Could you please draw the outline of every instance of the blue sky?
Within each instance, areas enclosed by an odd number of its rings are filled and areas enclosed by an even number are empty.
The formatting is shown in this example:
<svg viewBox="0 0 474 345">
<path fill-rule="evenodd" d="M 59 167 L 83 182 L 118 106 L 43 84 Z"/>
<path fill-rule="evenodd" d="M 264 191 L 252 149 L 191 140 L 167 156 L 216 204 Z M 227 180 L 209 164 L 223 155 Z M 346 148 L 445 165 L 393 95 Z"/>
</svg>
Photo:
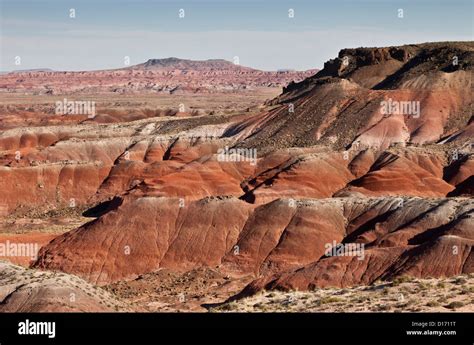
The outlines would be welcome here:
<svg viewBox="0 0 474 345">
<path fill-rule="evenodd" d="M 331 1 L 303 0 L 298 1 L 282 0 L 189 0 L 185 1 L 157 0 L 144 1 L 120 0 L 1 0 L 1 38 L 0 71 L 39 68 L 52 68 L 56 70 L 87 70 L 124 67 L 124 57 L 129 56 L 132 65 L 152 58 L 175 57 L 193 59 L 223 58 L 230 61 L 237 55 L 242 65 L 267 70 L 286 68 L 297 69 L 321 68 L 324 61 L 337 55 L 340 49 L 348 47 L 397 45 L 433 41 L 473 40 L 473 2 L 469 0 L 335 0 Z M 70 8 L 76 9 L 76 19 L 69 18 Z M 185 18 L 179 18 L 179 9 L 185 10 Z M 294 9 L 294 19 L 288 16 L 289 9 Z M 21 65 L 15 65 L 16 56 L 21 57 Z M 403 18 L 398 18 L 398 9 L 403 9 Z"/>
</svg>

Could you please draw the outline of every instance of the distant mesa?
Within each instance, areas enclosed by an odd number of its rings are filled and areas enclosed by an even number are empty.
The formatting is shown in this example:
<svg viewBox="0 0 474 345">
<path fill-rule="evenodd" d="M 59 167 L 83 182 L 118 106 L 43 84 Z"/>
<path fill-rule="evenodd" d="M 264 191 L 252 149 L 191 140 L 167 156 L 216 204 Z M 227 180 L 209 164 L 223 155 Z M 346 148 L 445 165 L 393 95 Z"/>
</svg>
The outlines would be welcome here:
<svg viewBox="0 0 474 345">
<path fill-rule="evenodd" d="M 0 74 L 0 84 L 1 88 L 11 93 L 17 92 L 22 93 L 27 92 L 40 95 L 50 95 L 100 93 L 112 93 L 116 94 L 133 93 L 161 93 L 170 94 L 174 93 L 239 92 L 257 87 L 268 88 L 279 88 L 287 86 L 291 82 L 298 82 L 315 74 L 318 70 L 296 71 L 264 71 L 239 65 L 223 59 L 193 60 L 171 57 L 159 59 L 150 59 L 140 64 L 114 69 L 87 71 L 54 71 L 50 69 L 37 69 L 23 70 Z M 22 78 L 27 75 L 28 79 Z"/>
<path fill-rule="evenodd" d="M 150 59 L 144 63 L 135 65 L 128 68 L 135 69 L 174 69 L 189 70 L 212 69 L 222 70 L 227 69 L 244 68 L 251 69 L 247 67 L 242 67 L 239 65 L 223 59 L 194 60 L 175 58 L 177 57 L 169 57 L 171 58 L 155 59 Z"/>
<path fill-rule="evenodd" d="M 36 68 L 32 69 L 24 69 L 9 71 L 4 72 L 0 72 L 1 74 L 10 73 L 17 73 L 34 72 L 54 72 L 54 70 L 50 68 Z"/>
</svg>

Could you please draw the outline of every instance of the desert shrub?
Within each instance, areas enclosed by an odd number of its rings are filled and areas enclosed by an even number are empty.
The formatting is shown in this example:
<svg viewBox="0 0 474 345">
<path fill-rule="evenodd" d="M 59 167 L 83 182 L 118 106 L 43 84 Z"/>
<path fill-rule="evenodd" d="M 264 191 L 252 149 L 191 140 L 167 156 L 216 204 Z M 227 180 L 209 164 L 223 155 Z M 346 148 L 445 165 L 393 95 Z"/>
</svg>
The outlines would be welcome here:
<svg viewBox="0 0 474 345">
<path fill-rule="evenodd" d="M 391 309 L 391 306 L 387 304 L 381 304 L 383 305 L 378 305 L 377 308 L 378 311 L 387 311 Z"/>
<path fill-rule="evenodd" d="M 402 276 L 395 278 L 392 282 L 392 286 L 397 286 L 403 283 L 409 282 L 413 280 L 413 278 L 408 276 Z"/>
<path fill-rule="evenodd" d="M 454 301 L 445 306 L 445 308 L 451 309 L 455 309 L 460 308 L 464 306 L 464 303 L 460 301 Z"/>
<path fill-rule="evenodd" d="M 325 297 L 319 300 L 321 304 L 334 303 L 342 302 L 345 301 L 341 298 L 332 296 L 327 296 L 329 297 Z"/>
<path fill-rule="evenodd" d="M 455 284 L 459 285 L 463 285 L 468 283 L 467 279 L 466 279 L 463 277 L 458 277 L 460 278 L 456 278 L 454 281 Z"/>
<path fill-rule="evenodd" d="M 426 305 L 426 306 L 431 307 L 437 307 L 441 305 L 442 304 L 437 301 L 429 301 Z"/>
</svg>

